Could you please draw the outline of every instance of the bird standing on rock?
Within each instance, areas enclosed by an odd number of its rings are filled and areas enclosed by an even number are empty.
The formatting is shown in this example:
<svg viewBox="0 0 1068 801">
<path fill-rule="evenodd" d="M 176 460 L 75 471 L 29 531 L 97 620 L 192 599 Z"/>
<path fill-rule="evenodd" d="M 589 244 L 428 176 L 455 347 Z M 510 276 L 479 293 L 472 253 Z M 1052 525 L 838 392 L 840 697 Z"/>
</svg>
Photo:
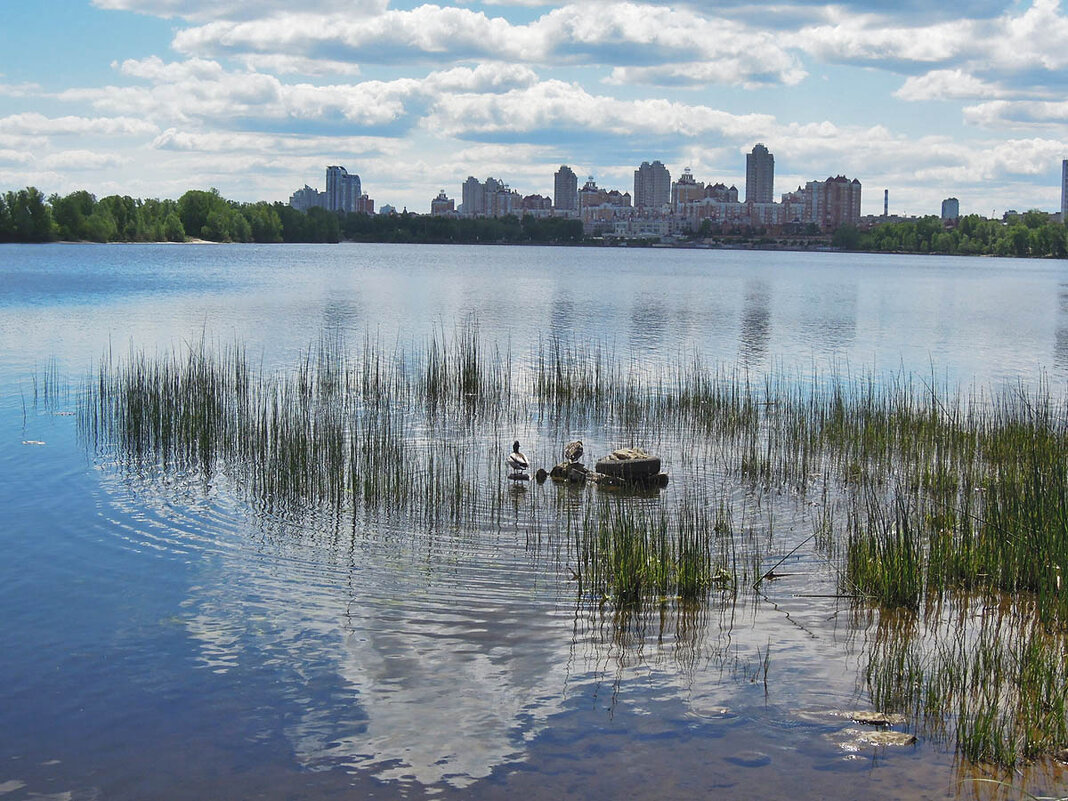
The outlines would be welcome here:
<svg viewBox="0 0 1068 801">
<path fill-rule="evenodd" d="M 507 455 L 507 464 L 513 470 L 513 474 L 525 474 L 530 464 L 524 454 L 519 451 L 520 445 L 518 439 L 513 443 L 512 452 Z"/>
<path fill-rule="evenodd" d="M 579 439 L 568 443 L 563 450 L 563 456 L 566 461 L 573 463 L 578 462 L 581 458 L 584 452 L 582 443 Z"/>
</svg>

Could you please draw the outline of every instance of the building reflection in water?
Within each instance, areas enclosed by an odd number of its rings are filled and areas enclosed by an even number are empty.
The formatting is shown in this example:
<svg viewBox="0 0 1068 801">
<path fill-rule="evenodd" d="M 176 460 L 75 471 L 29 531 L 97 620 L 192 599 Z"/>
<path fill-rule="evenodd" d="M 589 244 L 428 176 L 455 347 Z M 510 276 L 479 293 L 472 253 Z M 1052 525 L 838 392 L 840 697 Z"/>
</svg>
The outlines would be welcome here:
<svg viewBox="0 0 1068 801">
<path fill-rule="evenodd" d="M 630 335 L 630 345 L 632 353 L 639 356 L 649 351 L 657 352 L 662 350 L 668 330 L 668 311 L 661 300 L 647 296 L 638 296 L 631 308 Z"/>
<path fill-rule="evenodd" d="M 741 365 L 748 368 L 763 366 L 767 357 L 771 327 L 771 292 L 769 284 L 765 280 L 755 279 L 746 282 L 739 332 L 739 357 Z"/>
<path fill-rule="evenodd" d="M 838 354 L 849 351 L 856 339 L 857 327 L 857 285 L 854 281 L 834 285 L 827 283 L 821 284 L 818 289 L 806 293 L 800 298 L 799 319 L 799 330 L 805 341 L 800 344 L 809 348 L 816 354 Z"/>
</svg>

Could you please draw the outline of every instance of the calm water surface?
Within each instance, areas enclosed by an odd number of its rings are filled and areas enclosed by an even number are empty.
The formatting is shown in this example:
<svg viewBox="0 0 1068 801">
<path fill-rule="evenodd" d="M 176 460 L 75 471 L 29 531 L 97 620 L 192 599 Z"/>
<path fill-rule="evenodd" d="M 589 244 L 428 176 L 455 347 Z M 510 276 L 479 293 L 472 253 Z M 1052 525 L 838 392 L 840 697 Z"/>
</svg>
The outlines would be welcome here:
<svg viewBox="0 0 1068 801">
<path fill-rule="evenodd" d="M 374 246 L 97 246 L 0 247 L 0 544 L 0 610 L 6 657 L 0 661 L 0 799 L 59 799 L 400 797 L 527 798 L 944 798 L 963 793 L 952 748 L 929 737 L 900 750 L 857 746 L 838 711 L 865 707 L 862 657 L 867 629 L 834 593 L 834 572 L 817 559 L 794 559 L 791 576 L 733 604 L 716 595 L 700 608 L 620 618 L 580 603 L 564 565 L 531 540 L 530 513 L 554 485 L 513 494 L 513 520 L 464 532 L 408 531 L 382 520 L 356 526 L 311 509 L 297 519 L 264 514 L 221 478 L 126 473 L 78 437 L 75 394 L 35 405 L 47 364 L 75 389 L 106 350 L 164 352 L 198 339 L 240 343 L 264 367 L 291 365 L 325 330 L 414 350 L 468 319 L 521 368 L 550 337 L 605 346 L 620 358 L 656 365 L 697 349 L 705 359 L 751 372 L 913 374 L 957 387 L 1049 383 L 1058 393 L 1068 377 L 1068 268 L 1059 262 L 711 251 Z M 539 463 L 548 463 L 560 445 L 533 420 L 518 433 Z M 776 522 L 789 543 L 812 532 L 803 504 Z M 1035 792 L 1055 791 L 1064 777 L 1045 764 L 1020 777 Z M 573 432 L 598 448 L 598 432 Z M 759 531 L 768 514 L 752 515 Z"/>
</svg>

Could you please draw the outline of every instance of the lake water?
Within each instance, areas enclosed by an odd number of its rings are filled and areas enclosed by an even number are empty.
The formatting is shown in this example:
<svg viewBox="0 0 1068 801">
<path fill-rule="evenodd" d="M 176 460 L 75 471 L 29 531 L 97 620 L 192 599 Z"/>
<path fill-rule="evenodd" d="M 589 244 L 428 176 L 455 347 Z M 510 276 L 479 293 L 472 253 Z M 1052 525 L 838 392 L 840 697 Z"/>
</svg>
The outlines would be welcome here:
<svg viewBox="0 0 1068 801">
<path fill-rule="evenodd" d="M 532 511 L 585 500 L 593 487 L 561 501 L 552 483 L 511 494 L 513 518 L 460 531 L 408 530 L 380 520 L 349 528 L 314 508 L 298 518 L 266 514 L 223 479 L 124 470 L 79 435 L 77 391 L 105 353 L 164 353 L 200 340 L 243 343 L 251 360 L 267 371 L 292 365 L 328 331 L 413 352 L 467 321 L 522 372 L 552 338 L 604 348 L 626 363 L 657 366 L 691 353 L 750 375 L 909 374 L 957 388 L 1049 384 L 1058 395 L 1068 376 L 1068 262 L 770 252 L 355 245 L 315 246 L 0 246 L 0 608 L 5 656 L 0 662 L 0 799 L 295 798 L 939 798 L 983 794 L 947 743 L 921 731 L 917 744 L 895 748 L 858 745 L 843 711 L 869 706 L 863 678 L 867 620 L 834 594 L 834 571 L 814 556 L 788 563 L 793 575 L 733 602 L 716 594 L 701 606 L 630 617 L 604 612 L 578 598 L 564 566 L 532 541 Z M 517 421 L 515 434 L 538 464 L 550 464 L 560 445 L 536 419 Z M 1018 778 L 1033 793 L 1063 792 L 1064 776 L 1055 763 L 1041 763 Z M 787 544 L 808 536 L 803 504 L 777 521 Z M 665 469 L 674 479 L 654 505 L 685 489 L 681 460 L 665 452 Z M 53 370 L 70 393 L 42 403 L 44 373 Z M 613 447 L 602 430 L 579 431 L 588 451 Z M 757 530 L 770 513 L 753 513 Z"/>
</svg>

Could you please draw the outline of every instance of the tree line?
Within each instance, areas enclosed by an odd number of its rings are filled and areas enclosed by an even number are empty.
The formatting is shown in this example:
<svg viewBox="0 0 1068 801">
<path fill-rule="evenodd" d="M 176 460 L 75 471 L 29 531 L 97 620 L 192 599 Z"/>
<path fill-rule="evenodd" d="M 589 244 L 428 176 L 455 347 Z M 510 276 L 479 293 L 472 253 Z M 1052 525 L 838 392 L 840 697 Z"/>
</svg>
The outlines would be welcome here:
<svg viewBox="0 0 1068 801">
<path fill-rule="evenodd" d="M 362 213 L 334 213 L 318 207 L 303 213 L 282 202 L 239 203 L 222 197 L 217 190 L 189 190 L 177 200 L 140 199 L 116 195 L 99 198 L 83 189 L 61 197 L 57 193 L 46 198 L 36 187 L 0 194 L 0 242 L 92 241 L 97 242 L 182 242 L 191 239 L 238 243 L 317 242 L 335 243 L 343 239 L 370 242 L 448 243 L 508 242 L 571 243 L 583 241 L 582 223 L 577 220 L 509 216 L 473 219 L 410 214 L 371 215 Z"/>
<path fill-rule="evenodd" d="M 54 194 L 47 198 L 34 186 L 0 195 L 0 242 L 90 241 L 95 242 L 182 242 L 192 238 L 221 242 L 338 242 L 339 222 L 336 216 L 318 208 L 305 215 L 282 203 L 240 203 L 223 198 L 217 190 L 189 190 L 177 200 L 137 199 L 127 196 L 112 195 L 98 199 L 83 189 L 64 196 Z"/>
<path fill-rule="evenodd" d="M 1021 214 L 1009 215 L 1004 222 L 971 215 L 961 217 L 954 226 L 947 228 L 938 216 L 929 216 L 913 220 L 878 225 L 865 232 L 851 226 L 843 226 L 833 234 L 832 244 L 842 249 L 875 252 L 897 252 L 957 255 L 981 255 L 1065 258 L 1068 254 L 1068 228 L 1044 212 L 1034 210 Z"/>
</svg>

